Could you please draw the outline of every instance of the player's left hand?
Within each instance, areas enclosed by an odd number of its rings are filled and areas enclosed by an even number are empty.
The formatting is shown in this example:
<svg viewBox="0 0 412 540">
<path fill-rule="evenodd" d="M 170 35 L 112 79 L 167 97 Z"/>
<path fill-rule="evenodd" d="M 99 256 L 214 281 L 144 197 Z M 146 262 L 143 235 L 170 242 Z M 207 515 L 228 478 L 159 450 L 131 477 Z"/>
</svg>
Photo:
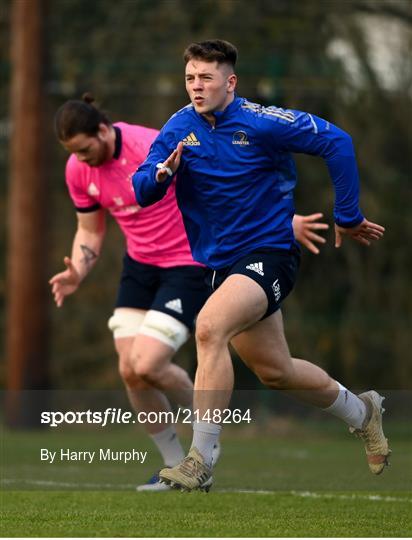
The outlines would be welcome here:
<svg viewBox="0 0 412 540">
<path fill-rule="evenodd" d="M 294 215 L 292 223 L 295 237 L 298 242 L 303 245 L 310 251 L 315 254 L 319 254 L 319 250 L 315 243 L 323 244 L 326 242 L 325 238 L 313 231 L 327 230 L 330 225 L 318 221 L 323 217 L 323 213 L 316 213 L 310 215 L 304 216 L 296 214 Z"/>
<path fill-rule="evenodd" d="M 364 245 L 369 246 L 372 241 L 377 241 L 382 238 L 385 231 L 384 227 L 378 224 L 371 222 L 366 219 L 364 219 L 360 224 L 355 227 L 349 228 L 343 228 L 336 224 L 335 225 L 335 247 L 338 248 L 342 245 L 343 236 L 348 236 L 354 240 Z"/>
</svg>

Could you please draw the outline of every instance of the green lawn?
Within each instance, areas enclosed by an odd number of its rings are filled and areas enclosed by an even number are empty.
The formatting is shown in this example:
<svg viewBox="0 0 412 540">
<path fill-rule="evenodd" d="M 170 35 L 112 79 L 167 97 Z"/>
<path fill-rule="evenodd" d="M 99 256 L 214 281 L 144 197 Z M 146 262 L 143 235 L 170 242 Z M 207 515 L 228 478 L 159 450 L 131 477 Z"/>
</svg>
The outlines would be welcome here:
<svg viewBox="0 0 412 540">
<path fill-rule="evenodd" d="M 342 430 L 327 422 L 319 425 L 303 424 L 280 435 L 269 435 L 267 429 L 260 433 L 246 430 L 226 429 L 223 436 L 223 453 L 215 474 L 215 484 L 210 493 L 135 493 L 134 486 L 148 477 L 160 464 L 156 453 L 147 439 L 126 428 L 114 432 L 96 431 L 3 432 L 2 455 L 2 536 L 76 537 L 141 536 L 241 536 L 370 536 L 407 537 L 412 535 L 412 442 L 409 428 L 388 427 L 393 453 L 392 466 L 377 478 L 368 472 L 361 443 Z M 40 448 L 58 449 L 67 448 L 94 450 L 100 448 L 148 450 L 147 463 L 60 463 L 52 465 L 39 461 Z"/>
<path fill-rule="evenodd" d="M 66 492 L 31 492 L 8 492 L 4 502 L 3 534 L 9 536 L 84 537 L 103 536 L 162 536 L 166 537 L 193 536 L 261 536 L 265 537 L 282 536 L 411 536 L 411 500 L 404 495 L 391 502 L 383 500 L 324 498 L 315 499 L 282 493 L 264 494 L 211 492 L 207 495 L 202 493 L 182 494 L 178 492 L 151 494 L 140 494 L 128 492 L 84 492 L 80 491 Z"/>
</svg>

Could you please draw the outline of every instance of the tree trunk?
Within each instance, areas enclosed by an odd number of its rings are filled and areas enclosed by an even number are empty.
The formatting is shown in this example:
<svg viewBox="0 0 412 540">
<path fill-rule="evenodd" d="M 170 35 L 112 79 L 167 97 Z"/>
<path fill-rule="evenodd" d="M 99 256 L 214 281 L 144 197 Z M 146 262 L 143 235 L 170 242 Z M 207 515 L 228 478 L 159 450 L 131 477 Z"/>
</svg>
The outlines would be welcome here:
<svg viewBox="0 0 412 540">
<path fill-rule="evenodd" d="M 47 278 L 47 216 L 48 206 L 44 164 L 44 150 L 45 146 L 43 68 L 44 62 L 43 33 L 43 18 L 44 0 L 13 0 L 11 15 L 11 55 L 12 75 L 10 96 L 12 133 L 10 148 L 10 173 L 8 227 L 7 296 L 7 332 L 6 343 L 7 373 L 7 403 L 6 412 L 8 424 L 14 426 L 32 426 L 38 423 L 40 401 L 37 391 L 46 389 L 48 385 Z"/>
</svg>

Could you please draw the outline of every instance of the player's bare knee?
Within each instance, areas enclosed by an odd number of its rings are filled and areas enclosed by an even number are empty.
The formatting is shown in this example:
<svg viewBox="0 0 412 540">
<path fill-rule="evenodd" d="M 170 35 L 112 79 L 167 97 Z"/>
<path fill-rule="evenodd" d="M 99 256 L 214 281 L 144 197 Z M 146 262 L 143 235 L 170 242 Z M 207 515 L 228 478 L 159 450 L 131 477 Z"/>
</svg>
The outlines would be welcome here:
<svg viewBox="0 0 412 540">
<path fill-rule="evenodd" d="M 210 325 L 207 321 L 201 322 L 198 319 L 197 323 L 195 335 L 196 342 L 200 344 L 205 344 L 210 342 L 212 337 L 213 330 L 212 329 L 212 325 Z"/>
<path fill-rule="evenodd" d="M 164 369 L 160 368 L 157 362 L 150 361 L 150 359 L 144 359 L 138 355 L 134 360 L 134 372 L 136 376 L 147 384 L 154 386 L 158 386 L 164 378 Z"/>
<path fill-rule="evenodd" d="M 121 378 L 126 387 L 130 389 L 137 390 L 146 390 L 151 388 L 154 386 L 148 381 L 144 380 L 135 370 L 129 356 L 125 358 L 119 358 L 119 363 L 118 367 Z"/>
<path fill-rule="evenodd" d="M 199 317 L 196 324 L 196 330 L 195 337 L 197 345 L 201 347 L 206 346 L 211 346 L 219 343 L 224 340 L 224 333 L 221 328 L 216 325 L 211 318 L 207 317 Z"/>
<path fill-rule="evenodd" d="M 134 350 L 130 352 L 129 363 L 132 368 L 135 375 L 138 378 L 151 386 L 155 386 L 159 385 L 167 374 L 167 371 L 172 358 L 172 353 L 168 354 L 151 353 L 141 350 Z"/>
<path fill-rule="evenodd" d="M 256 371 L 256 374 L 261 382 L 266 386 L 272 388 L 281 389 L 285 389 L 289 387 L 290 379 L 290 370 L 286 368 L 276 368 L 272 367 Z"/>
<path fill-rule="evenodd" d="M 137 382 L 137 377 L 134 371 L 127 358 L 119 358 L 119 362 L 118 367 L 120 376 L 125 384 L 130 387 L 135 386 Z"/>
</svg>

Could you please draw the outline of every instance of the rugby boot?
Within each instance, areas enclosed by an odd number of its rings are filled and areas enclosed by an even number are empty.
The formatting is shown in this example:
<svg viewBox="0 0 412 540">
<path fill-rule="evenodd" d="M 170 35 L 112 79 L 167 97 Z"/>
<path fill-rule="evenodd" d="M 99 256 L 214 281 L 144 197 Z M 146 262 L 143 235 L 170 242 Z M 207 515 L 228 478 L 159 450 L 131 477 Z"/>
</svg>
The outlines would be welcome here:
<svg viewBox="0 0 412 540">
<path fill-rule="evenodd" d="M 367 414 L 363 425 L 361 429 L 357 429 L 353 427 L 349 428 L 350 432 L 354 434 L 363 440 L 369 468 L 373 474 L 378 475 L 382 473 L 385 467 L 389 465 L 388 459 L 391 452 L 388 446 L 388 441 L 383 433 L 382 424 L 382 415 L 384 411 L 382 407 L 382 403 L 385 398 L 381 396 L 375 391 L 372 390 L 361 394 L 358 396 L 366 405 Z"/>
<path fill-rule="evenodd" d="M 164 468 L 159 473 L 160 480 L 170 487 L 184 491 L 190 491 L 199 489 L 208 492 L 211 487 L 213 482 L 212 471 L 205 463 L 203 457 L 199 452 L 196 447 L 192 447 L 187 455 L 180 464 L 172 468 Z"/>
</svg>

